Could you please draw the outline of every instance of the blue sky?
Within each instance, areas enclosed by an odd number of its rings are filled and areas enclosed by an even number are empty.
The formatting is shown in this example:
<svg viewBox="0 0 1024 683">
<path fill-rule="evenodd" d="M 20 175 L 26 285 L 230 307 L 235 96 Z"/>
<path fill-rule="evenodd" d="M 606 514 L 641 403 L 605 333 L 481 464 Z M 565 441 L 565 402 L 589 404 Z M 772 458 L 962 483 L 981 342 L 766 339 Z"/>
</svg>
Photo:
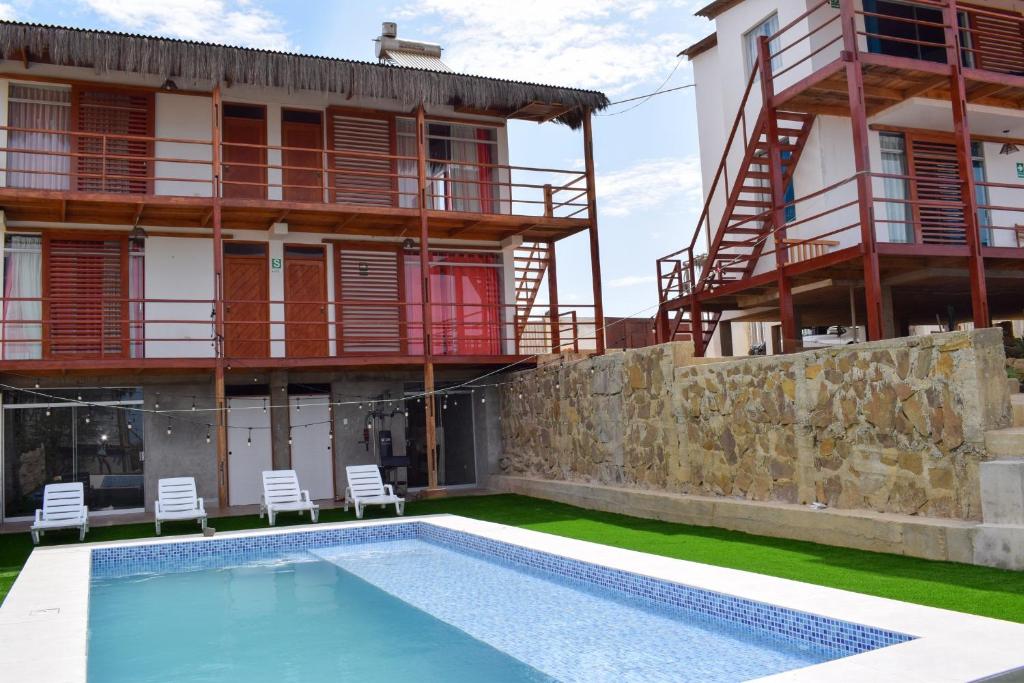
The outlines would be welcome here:
<svg viewBox="0 0 1024 683">
<path fill-rule="evenodd" d="M 672 73 L 666 88 L 692 82 L 691 68 L 675 57 L 679 51 L 712 30 L 711 23 L 692 15 L 706 0 L 404 0 L 372 2 L 357 0 L 134 0 L 12 0 L 0 3 L 0 15 L 20 20 L 130 31 L 367 60 L 373 59 L 373 38 L 379 34 L 381 20 L 398 21 L 400 37 L 442 43 L 445 61 L 456 71 L 602 90 L 614 101 L 654 91 Z M 701 204 L 696 123 L 692 89 L 658 96 L 631 110 L 611 116 L 633 105 L 615 106 L 594 121 L 605 308 L 608 315 L 652 315 L 657 301 L 654 260 L 686 244 Z M 563 126 L 510 122 L 511 164 L 574 169 L 582 164 L 582 136 Z M 559 283 L 563 303 L 591 302 L 586 238 L 582 234 L 559 244 Z"/>
</svg>

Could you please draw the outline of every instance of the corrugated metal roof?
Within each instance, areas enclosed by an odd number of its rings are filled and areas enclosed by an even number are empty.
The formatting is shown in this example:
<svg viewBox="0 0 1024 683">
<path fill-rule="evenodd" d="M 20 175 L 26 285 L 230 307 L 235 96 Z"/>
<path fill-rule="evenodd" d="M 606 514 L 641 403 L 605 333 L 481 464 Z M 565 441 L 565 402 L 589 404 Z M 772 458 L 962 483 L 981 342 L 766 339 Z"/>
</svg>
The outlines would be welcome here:
<svg viewBox="0 0 1024 683">
<path fill-rule="evenodd" d="M 387 50 L 383 55 L 392 63 L 399 66 L 442 72 L 453 73 L 452 69 L 447 66 L 440 58 L 408 51 L 396 50 Z"/>
</svg>

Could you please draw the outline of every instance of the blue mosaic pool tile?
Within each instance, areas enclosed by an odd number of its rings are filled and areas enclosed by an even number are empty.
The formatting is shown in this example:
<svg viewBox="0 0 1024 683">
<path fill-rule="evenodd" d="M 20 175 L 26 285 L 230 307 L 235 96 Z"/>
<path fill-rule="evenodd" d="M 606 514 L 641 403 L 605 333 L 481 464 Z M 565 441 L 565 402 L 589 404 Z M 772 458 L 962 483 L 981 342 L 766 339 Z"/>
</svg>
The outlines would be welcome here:
<svg viewBox="0 0 1024 683">
<path fill-rule="evenodd" d="M 92 576 L 98 578 L 189 571 L 236 565 L 259 560 L 284 557 L 293 552 L 336 546 L 418 538 L 532 572 L 538 572 L 587 589 L 605 590 L 658 607 L 674 609 L 692 615 L 739 625 L 811 647 L 826 649 L 842 657 L 913 640 L 909 635 L 829 618 L 627 572 L 420 522 L 405 522 L 358 527 L 302 530 L 290 533 L 206 539 L 195 541 L 94 548 L 92 552 Z"/>
</svg>

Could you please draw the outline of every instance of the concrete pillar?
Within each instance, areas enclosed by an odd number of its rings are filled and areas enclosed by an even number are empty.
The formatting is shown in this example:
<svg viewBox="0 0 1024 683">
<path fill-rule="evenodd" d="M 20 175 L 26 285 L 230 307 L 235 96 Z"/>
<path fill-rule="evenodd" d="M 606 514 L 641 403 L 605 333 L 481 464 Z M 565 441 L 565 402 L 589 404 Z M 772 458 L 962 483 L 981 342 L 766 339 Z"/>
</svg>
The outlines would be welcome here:
<svg viewBox="0 0 1024 683">
<path fill-rule="evenodd" d="M 269 404 L 274 407 L 270 407 L 272 462 L 274 469 L 291 469 L 291 450 L 288 442 L 290 431 L 290 414 L 288 406 L 288 371 L 275 371 L 270 373 L 269 385 L 270 389 Z"/>
<path fill-rule="evenodd" d="M 974 542 L 974 562 L 978 564 L 1014 570 L 1024 570 L 1024 459 L 1007 459 L 980 463 L 980 477 L 983 523 L 977 527 Z"/>
<path fill-rule="evenodd" d="M 893 302 L 892 287 L 884 285 L 881 287 L 882 309 L 882 331 L 885 339 L 889 339 L 897 337 L 897 329 Z"/>
</svg>

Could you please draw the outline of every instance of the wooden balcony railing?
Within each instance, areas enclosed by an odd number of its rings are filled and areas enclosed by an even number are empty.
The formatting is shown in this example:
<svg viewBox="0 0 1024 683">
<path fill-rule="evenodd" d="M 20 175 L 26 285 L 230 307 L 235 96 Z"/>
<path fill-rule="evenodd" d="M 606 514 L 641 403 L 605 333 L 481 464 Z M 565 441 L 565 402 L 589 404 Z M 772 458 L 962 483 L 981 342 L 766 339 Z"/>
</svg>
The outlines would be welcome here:
<svg viewBox="0 0 1024 683">
<path fill-rule="evenodd" d="M 127 195 L 131 200 L 170 197 L 211 198 L 218 192 L 223 199 L 279 201 L 309 205 L 335 205 L 356 212 L 360 207 L 417 209 L 419 200 L 416 156 L 222 142 L 223 178 L 214 179 L 213 144 L 210 140 L 130 135 L 106 135 L 67 130 L 27 128 L 4 125 L 0 127 L 0 188 L 60 192 L 70 198 L 94 195 Z M 427 160 L 427 198 L 430 210 L 475 214 L 587 219 L 587 175 L 581 171 L 431 158 Z"/>
<path fill-rule="evenodd" d="M 340 300 L 330 301 L 226 300 L 225 339 L 216 340 L 212 314 L 215 303 L 212 299 L 187 299 L 107 297 L 92 301 L 83 309 L 69 315 L 67 305 L 79 301 L 74 297 L 7 298 L 0 319 L 0 361 L 9 362 L 45 360 L 75 362 L 104 361 L 158 359 L 214 359 L 221 345 L 225 359 L 266 360 L 280 358 L 311 360 L 339 357 L 410 358 L 424 355 L 422 306 L 418 301 Z M 593 319 L 593 305 L 566 305 L 554 321 L 545 312 L 527 316 L 514 305 L 446 302 L 432 304 L 432 355 L 444 357 L 500 357 L 552 353 L 552 338 L 560 339 L 559 348 L 594 348 L 595 326 L 578 324 L 578 319 Z M 517 334 L 515 320 L 523 320 L 531 334 Z"/>
</svg>

